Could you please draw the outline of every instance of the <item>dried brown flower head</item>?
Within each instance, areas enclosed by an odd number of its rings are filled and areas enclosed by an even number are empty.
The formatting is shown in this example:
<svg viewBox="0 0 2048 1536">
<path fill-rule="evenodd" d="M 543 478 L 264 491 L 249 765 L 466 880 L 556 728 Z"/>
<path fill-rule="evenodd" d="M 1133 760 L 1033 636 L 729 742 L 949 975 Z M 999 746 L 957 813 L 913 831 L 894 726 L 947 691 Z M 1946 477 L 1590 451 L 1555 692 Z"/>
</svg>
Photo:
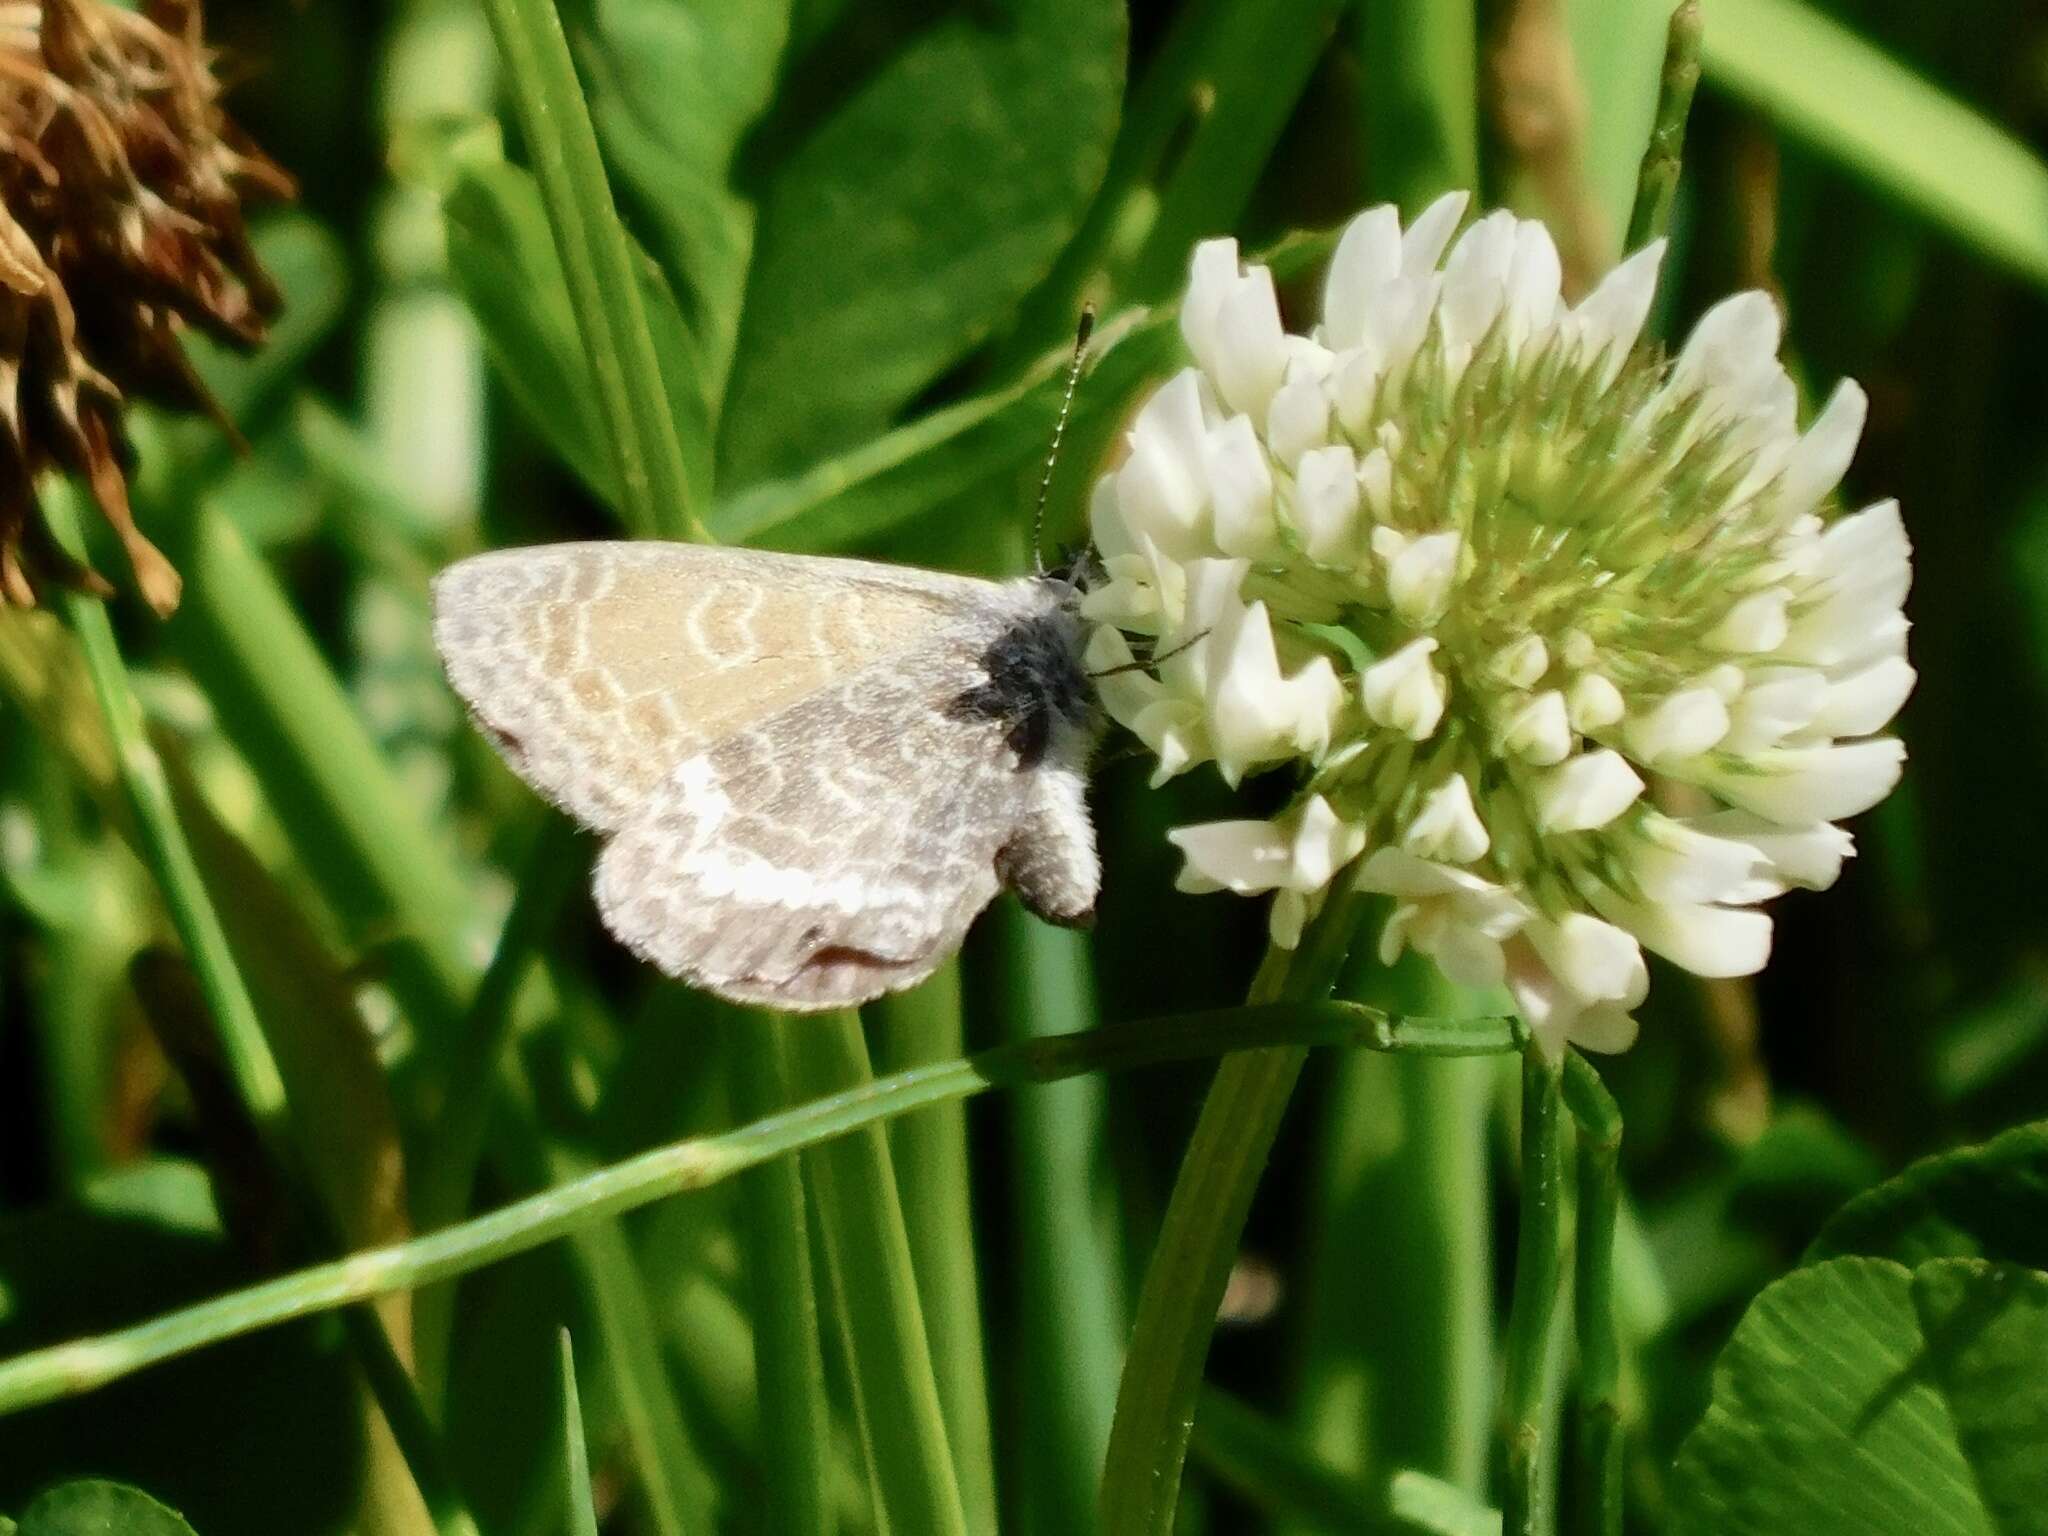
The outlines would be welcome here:
<svg viewBox="0 0 2048 1536">
<path fill-rule="evenodd" d="M 125 547 L 141 592 L 161 615 L 175 609 L 181 584 L 175 569 L 135 527 L 128 500 L 121 411 L 129 397 L 219 415 L 178 342 L 186 326 L 244 349 L 260 342 L 280 300 L 247 241 L 243 204 L 291 196 L 292 180 L 243 137 L 221 110 L 212 57 L 201 42 L 199 0 L 147 0 L 139 13 L 98 0 L 0 0 L 0 427 L 0 600 L 31 605 L 42 581 L 70 581 L 105 592 L 105 581 L 64 554 L 40 518 L 35 479 L 50 466 L 80 474 Z"/>
</svg>

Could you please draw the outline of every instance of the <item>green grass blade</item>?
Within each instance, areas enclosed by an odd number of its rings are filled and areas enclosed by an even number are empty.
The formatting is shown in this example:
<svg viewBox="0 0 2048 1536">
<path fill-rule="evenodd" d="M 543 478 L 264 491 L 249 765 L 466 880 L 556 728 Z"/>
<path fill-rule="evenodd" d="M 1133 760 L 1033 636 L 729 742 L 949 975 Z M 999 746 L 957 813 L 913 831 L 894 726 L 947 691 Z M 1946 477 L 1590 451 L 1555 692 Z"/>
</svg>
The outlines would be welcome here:
<svg viewBox="0 0 2048 1536">
<path fill-rule="evenodd" d="M 567 1472 L 568 1529 L 572 1536 L 598 1536 L 599 1527 L 592 1493 L 590 1464 L 577 1385 L 573 1347 L 569 1331 L 565 1327 L 560 1334 L 563 1424 Z"/>
<path fill-rule="evenodd" d="M 962 1105 L 949 1104 L 892 1120 L 889 1135 L 948 1438 L 958 1475 L 963 1508 L 971 1531 L 993 1533 L 998 1527 L 989 1395 L 965 1113 Z M 883 1069 L 890 1072 L 957 1057 L 965 1051 L 960 972 L 957 961 L 948 963 L 918 988 L 876 1001 L 867 1011 Z"/>
<path fill-rule="evenodd" d="M 1211 37 L 1201 81 L 1212 103 L 1196 124 L 1158 196 L 1158 206 L 1144 240 L 1119 287 L 1123 297 L 1149 301 L 1172 292 L 1185 280 L 1192 245 L 1203 238 L 1230 233 L 1236 226 L 1315 67 L 1329 45 L 1333 28 L 1347 0 L 1288 0 L 1280 5 L 1247 2 L 1232 6 Z"/>
<path fill-rule="evenodd" d="M 1191 1444 L 1194 1456 L 1225 1484 L 1262 1509 L 1313 1530 L 1361 1536 L 1499 1536 L 1500 1517 L 1461 1489 L 1408 1468 L 1382 1484 L 1370 1484 L 1319 1458 L 1276 1423 L 1224 1391 L 1210 1387 L 1202 1393 Z"/>
<path fill-rule="evenodd" d="M 288 1139 L 290 1110 L 281 1074 L 263 1033 L 253 999 L 230 950 L 226 934 L 178 818 L 164 766 L 151 745 L 105 608 L 98 599 L 66 592 L 61 599 L 100 707 L 137 834 L 137 850 L 157 883 L 213 1019 L 228 1066 L 250 1120 L 271 1152 L 282 1155 Z M 78 530 L 68 497 L 51 496 L 45 513 L 66 543 L 76 547 Z"/>
<path fill-rule="evenodd" d="M 1377 0 L 1359 7 L 1354 25 L 1365 82 L 1360 91 L 1369 202 L 1391 201 L 1411 215 L 1443 191 L 1476 188 L 1478 179 L 1477 63 L 1477 18 L 1472 0 Z"/>
<path fill-rule="evenodd" d="M 598 1335 L 599 1355 L 633 1453 L 634 1469 L 647 1500 L 654 1529 L 662 1536 L 687 1536 L 709 1528 L 718 1490 L 687 1430 L 667 1375 L 651 1300 L 626 1233 L 616 1221 L 585 1223 L 567 1234 Z M 589 1176 L 589 1167 L 576 1153 L 555 1147 L 547 1152 L 546 1177 L 558 1187 Z"/>
<path fill-rule="evenodd" d="M 681 1141 L 601 1169 L 461 1224 L 391 1247 L 359 1253 L 108 1334 L 40 1350 L 0 1364 L 0 1414 L 94 1389 L 140 1369 L 273 1324 L 454 1277 L 555 1240 L 668 1195 L 705 1188 L 763 1163 L 931 1105 L 965 1099 L 1001 1086 L 1059 1081 L 1075 1075 L 1266 1048 L 1325 1045 L 1455 1056 L 1499 1054 L 1516 1048 L 1524 1033 L 1511 1019 L 1405 1020 L 1358 1004 L 1327 1002 L 1250 1006 L 1116 1024 L 1076 1034 L 1019 1042 L 865 1083 L 721 1134 Z"/>
<path fill-rule="evenodd" d="M 1578 1479 L 1574 1529 L 1584 1536 L 1620 1536 L 1622 1525 L 1622 1476 L 1623 1430 L 1619 1403 L 1620 1330 L 1615 1302 L 1615 1246 L 1620 1206 L 1619 1157 L 1623 1127 L 1620 1110 L 1593 1067 L 1575 1051 L 1566 1062 L 1563 1092 L 1577 1129 L 1576 1247 L 1574 1273 L 1574 1320 L 1579 1353 Z"/>
<path fill-rule="evenodd" d="M 291 1183 L 298 1184 L 305 1168 L 281 1072 L 176 809 L 170 779 L 148 736 L 105 606 L 97 599 L 67 592 L 61 599 L 102 712 L 113 758 L 133 819 L 137 850 L 157 882 L 216 1029 L 242 1108 L 274 1167 Z M 430 1424 L 377 1316 L 352 1309 L 348 1325 L 368 1380 L 437 1526 L 447 1536 L 474 1536 L 475 1524 L 449 1478 Z M 59 539 L 76 548 L 80 534 L 68 496 L 52 495 L 45 510 Z M 333 1213 L 316 1210 L 309 1213 L 316 1230 L 333 1232 Z"/>
<path fill-rule="evenodd" d="M 416 1045 L 424 1063 L 448 1049 L 473 974 L 459 942 L 470 910 L 470 897 L 437 837 L 364 728 L 357 711 L 269 568 L 219 510 L 204 506 L 172 522 L 188 535 L 173 553 L 186 577 L 185 600 L 164 636 L 204 689 L 237 747 L 255 770 L 280 821 L 291 830 L 293 850 L 355 939 L 391 941 L 395 951 L 389 983 L 420 1029 Z"/>
<path fill-rule="evenodd" d="M 1179 1171 L 1161 1231 L 1142 1284 L 1105 1461 L 1101 1497 L 1103 1525 L 1110 1536 L 1168 1536 L 1172 1530 L 1189 1435 L 1210 1338 L 1253 1195 L 1308 1052 L 1297 1045 L 1227 1056 L 1220 1064 Z M 1253 1004 L 1303 1005 L 1325 995 L 1337 977 L 1358 920 L 1355 863 L 1334 885 L 1323 911 L 1294 953 L 1271 948 L 1250 990 Z"/>
<path fill-rule="evenodd" d="M 1008 1293 L 1017 1325 L 1008 1355 L 1015 1384 L 1006 1398 L 1015 1420 L 1011 1464 L 1019 1530 L 1079 1535 L 1095 1526 L 1098 1476 L 1106 1447 L 1128 1325 L 1121 1253 L 1114 1247 L 1103 1201 L 1106 1088 L 1099 1080 L 1084 1078 L 1019 1094 L 1007 1107 L 1013 1153 L 1014 1263 Z M 990 996 L 1004 1015 L 1006 1038 L 1023 1039 L 1085 1028 L 1095 1017 L 1087 936 L 1047 925 L 1007 901 L 992 916 Z"/>
<path fill-rule="evenodd" d="M 501 1054 L 510 1035 L 518 993 L 572 886 L 583 877 L 576 825 L 566 818 L 550 817 L 543 822 L 526 857 L 513 904 L 488 965 L 471 994 L 452 1053 L 435 1134 L 425 1144 L 412 1182 L 415 1217 L 421 1227 L 430 1228 L 455 1218 L 467 1207 Z"/>
<path fill-rule="evenodd" d="M 2048 166 L 2010 133 L 1907 68 L 1845 26 L 1797 0 L 1704 0 L 1703 63 L 1710 82 L 1761 111 L 1794 135 L 1967 244 L 2038 283 L 2048 284 Z"/>
<path fill-rule="evenodd" d="M 630 240 L 617 214 L 588 108 L 554 0 L 484 0 L 510 88 L 535 165 L 588 359 L 628 522 L 640 533 L 702 539 L 706 535 L 692 507 L 687 469 L 647 315 Z"/>
<path fill-rule="evenodd" d="M 1384 1506 L 1359 1479 L 1321 1458 L 1277 1424 L 1222 1390 L 1211 1388 L 1203 1390 L 1189 1448 L 1195 1460 L 1250 1503 L 1294 1527 L 1319 1532 L 1350 1532 L 1368 1536 L 1404 1535 L 1412 1528 L 1389 1521 Z"/>
<path fill-rule="evenodd" d="M 741 1222 L 746 1296 L 753 1327 L 755 1370 L 760 1408 L 761 1463 L 767 1469 L 764 1528 L 788 1536 L 830 1536 L 836 1527 L 829 1491 L 833 1448 L 805 1194 L 798 1158 L 769 1160 L 745 1176 Z M 731 1055 L 737 1108 L 748 1117 L 762 1117 L 787 1107 L 791 1093 L 782 1059 L 784 1020 L 750 1015 L 736 1018 L 731 1028 L 745 1035 Z"/>
<path fill-rule="evenodd" d="M 1508 1437 L 1502 1519 L 1507 1536 L 1546 1536 L 1555 1529 L 1554 1482 L 1547 1460 L 1555 1448 L 1545 1439 L 1545 1381 L 1562 1315 L 1557 1305 L 1562 1262 L 1564 1184 L 1560 1143 L 1561 1069 L 1532 1044 L 1523 1052 L 1521 1143 L 1522 1173 L 1514 1283 L 1507 1337 L 1503 1419 Z"/>
<path fill-rule="evenodd" d="M 855 1403 L 874 1476 L 879 1510 L 888 1528 L 950 1536 L 968 1529 L 949 1447 L 888 1140 L 881 1127 L 871 1126 L 807 1152 L 803 1165 L 815 1197 L 839 1319 L 850 1360 Z M 858 1014 L 837 1013 L 783 1025 L 804 1032 L 803 1040 L 784 1042 L 783 1059 L 798 1090 L 816 1096 L 871 1091 L 874 1081 Z"/>
</svg>

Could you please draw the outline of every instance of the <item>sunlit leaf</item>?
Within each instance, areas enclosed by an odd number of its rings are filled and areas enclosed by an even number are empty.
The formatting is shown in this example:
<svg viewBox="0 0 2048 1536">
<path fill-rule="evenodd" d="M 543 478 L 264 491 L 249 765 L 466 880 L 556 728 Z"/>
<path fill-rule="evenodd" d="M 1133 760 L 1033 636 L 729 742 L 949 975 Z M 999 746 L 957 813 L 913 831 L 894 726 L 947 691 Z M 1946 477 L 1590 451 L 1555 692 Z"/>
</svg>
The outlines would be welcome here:
<svg viewBox="0 0 2048 1536">
<path fill-rule="evenodd" d="M 1885 1257 L 1910 1265 L 1941 1257 L 1982 1258 L 2048 1270 L 2048 1121 L 2012 1128 L 1987 1143 L 1922 1159 L 1894 1178 L 1850 1201 L 1827 1223 L 1808 1252 L 1809 1260 L 1856 1254 Z"/>
<path fill-rule="evenodd" d="M 1752 1305 L 1720 1358 L 1706 1415 L 1681 1448 L 1672 1479 L 1671 1530 L 1679 1536 L 1890 1536 L 1942 1531 L 1988 1536 L 2034 1536 L 2048 1529 L 2048 1372 L 2048 1273 L 1969 1260 L 1940 1260 L 1912 1270 L 1886 1260 L 1847 1257 L 1800 1270 L 1770 1286 Z"/>
<path fill-rule="evenodd" d="M 2048 166 L 2008 132 L 1833 19 L 1796 0 L 1704 0 L 1703 66 L 1710 81 L 1762 110 L 1792 133 L 1982 252 L 2040 282 L 2048 284 Z"/>
<path fill-rule="evenodd" d="M 849 6 L 786 73 L 780 113 L 760 130 L 751 150 L 763 174 L 752 273 L 720 440 L 720 484 L 735 489 L 844 449 L 888 423 L 914 394 L 1004 322 L 1010 308 L 1047 269 L 1078 222 L 1106 164 L 1123 75 L 1125 8 L 1108 0 L 1041 0 L 996 11 L 972 6 L 947 9 L 930 18 Z"/>
<path fill-rule="evenodd" d="M 103 1480 L 86 1480 L 60 1485 L 39 1496 L 22 1514 L 18 1536 L 197 1536 L 180 1514 L 132 1487 Z"/>
<path fill-rule="evenodd" d="M 619 504 L 603 425 L 596 414 L 596 396 L 537 184 L 529 173 L 505 163 L 473 160 L 462 163 L 445 200 L 451 273 L 478 318 L 488 350 L 505 385 L 531 425 L 595 493 L 615 506 Z M 642 296 L 670 400 L 694 390 L 682 318 L 666 282 L 650 258 L 637 254 Z"/>
</svg>

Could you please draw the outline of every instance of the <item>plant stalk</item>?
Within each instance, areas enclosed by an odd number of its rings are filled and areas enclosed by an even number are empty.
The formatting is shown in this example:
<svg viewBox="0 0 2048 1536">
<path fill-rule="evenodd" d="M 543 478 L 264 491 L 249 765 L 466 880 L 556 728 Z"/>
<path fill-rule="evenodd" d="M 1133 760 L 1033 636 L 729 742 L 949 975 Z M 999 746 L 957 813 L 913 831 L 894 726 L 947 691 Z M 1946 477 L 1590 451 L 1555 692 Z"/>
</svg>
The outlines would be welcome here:
<svg viewBox="0 0 2048 1536">
<path fill-rule="evenodd" d="M 66 1343 L 0 1362 L 0 1414 L 93 1390 L 148 1366 L 278 1323 L 444 1280 L 526 1251 L 671 1194 L 702 1189 L 764 1163 L 920 1108 L 965 1099 L 995 1088 L 1264 1047 L 1338 1044 L 1445 1055 L 1499 1054 L 1515 1048 L 1523 1033 L 1511 1019 L 1407 1020 L 1354 1004 L 1327 1002 L 1238 1008 L 1112 1025 L 1076 1034 L 1015 1042 L 962 1059 L 878 1078 L 717 1135 L 680 1141 L 589 1173 L 466 1222 L 396 1245 L 364 1251 L 106 1334 Z"/>
<path fill-rule="evenodd" d="M 1504 1536 L 1549 1536 L 1556 1525 L 1544 1460 L 1552 1448 L 1545 1443 L 1543 1402 L 1547 1363 L 1554 1351 L 1561 1314 L 1557 1302 L 1561 1274 L 1564 1190 L 1560 1146 L 1561 1070 L 1533 1040 L 1524 1048 L 1522 1065 L 1521 1184 L 1515 1272 L 1506 1347 L 1504 1414 L 1507 1471 L 1502 1504 Z"/>
</svg>

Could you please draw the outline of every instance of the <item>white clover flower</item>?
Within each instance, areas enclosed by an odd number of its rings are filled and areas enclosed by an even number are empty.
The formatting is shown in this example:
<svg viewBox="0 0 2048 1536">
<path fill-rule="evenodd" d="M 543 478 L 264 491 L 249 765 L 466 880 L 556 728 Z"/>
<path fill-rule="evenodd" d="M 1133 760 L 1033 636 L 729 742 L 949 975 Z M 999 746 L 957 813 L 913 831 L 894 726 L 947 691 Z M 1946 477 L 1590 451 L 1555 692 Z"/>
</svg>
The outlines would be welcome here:
<svg viewBox="0 0 2048 1536">
<path fill-rule="evenodd" d="M 1394 898 L 1380 953 L 1421 950 L 1459 983 L 1505 987 L 1545 1048 L 1623 1049 L 1647 987 L 1645 948 L 1706 977 L 1749 974 L 1768 958 L 1771 922 L 1755 905 L 1791 887 L 1827 887 L 1854 846 L 1836 822 L 1874 806 L 1899 778 L 1904 749 L 1883 731 L 1915 682 L 1904 651 L 1911 550 L 1895 503 L 1842 515 L 1832 500 L 1864 424 L 1863 392 L 1844 382 L 1801 435 L 1794 387 L 1777 358 L 1781 321 L 1765 294 L 1742 293 L 1712 308 L 1672 360 L 1638 344 L 1656 286 L 1662 242 L 1633 255 L 1575 307 L 1562 304 L 1558 254 L 1541 224 L 1494 212 L 1452 240 L 1466 199 L 1442 198 L 1405 230 L 1390 207 L 1354 219 L 1331 260 L 1319 330 L 1286 332 L 1269 272 L 1242 265 L 1231 240 L 1197 250 L 1181 323 L 1194 362 L 1146 402 L 1091 506 L 1105 576 L 1085 599 L 1106 708 L 1157 755 L 1155 783 L 1210 761 L 1228 778 L 1293 763 L 1302 789 L 1279 818 L 1180 829 L 1185 889 L 1275 894 L 1273 937 L 1291 946 L 1337 870 L 1363 854 L 1359 887 Z M 1659 811 L 1658 781 L 1689 785 L 1700 815 Z"/>
</svg>

